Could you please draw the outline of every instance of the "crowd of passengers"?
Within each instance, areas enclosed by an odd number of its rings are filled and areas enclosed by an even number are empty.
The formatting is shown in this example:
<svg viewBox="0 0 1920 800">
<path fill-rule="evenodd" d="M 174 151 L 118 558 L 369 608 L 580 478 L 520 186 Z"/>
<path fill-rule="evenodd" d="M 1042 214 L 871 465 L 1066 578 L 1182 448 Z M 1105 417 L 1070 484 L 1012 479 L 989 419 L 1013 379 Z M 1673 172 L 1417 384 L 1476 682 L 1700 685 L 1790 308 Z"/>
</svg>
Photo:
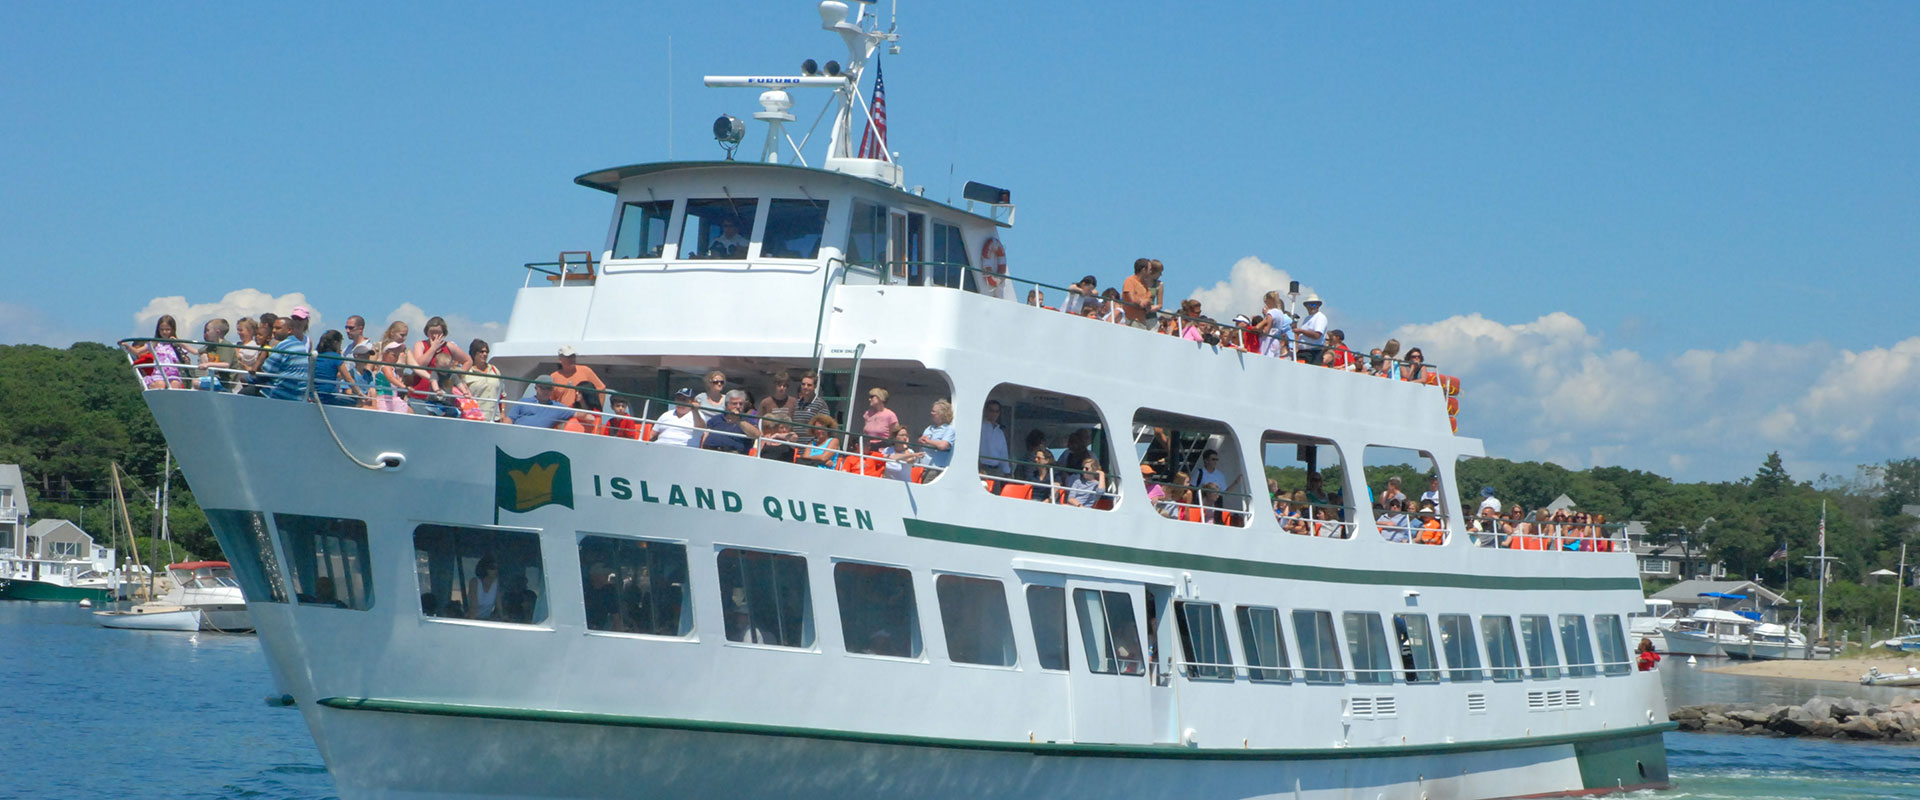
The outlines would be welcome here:
<svg viewBox="0 0 1920 800">
<path fill-rule="evenodd" d="M 1426 366 L 1421 348 L 1409 348 L 1402 359 L 1400 342 L 1394 338 L 1363 356 L 1350 349 L 1343 330 L 1331 328 L 1320 297 L 1312 293 L 1298 303 L 1304 316 L 1290 313 L 1280 291 L 1266 292 L 1261 311 L 1234 316 L 1230 324 L 1222 324 L 1205 315 L 1201 300 L 1188 298 L 1170 310 L 1165 303 L 1164 264 L 1157 259 L 1137 258 L 1132 275 L 1125 279 L 1120 289 L 1099 289 L 1098 278 L 1089 274 L 1068 288 L 1067 298 L 1060 307 L 1049 305 L 1042 288 L 1028 290 L 1026 305 L 1166 334 L 1209 345 L 1332 368 L 1409 381 L 1434 382 L 1439 377 Z"/>
<path fill-rule="evenodd" d="M 1608 552 L 1614 551 L 1616 535 L 1610 531 L 1604 515 L 1567 509 L 1542 509 L 1529 513 L 1517 504 L 1503 506 L 1492 486 L 1482 488 L 1482 500 L 1477 508 L 1463 504 L 1462 513 L 1471 542 L 1480 547 L 1532 550 Z M 1445 544 L 1447 531 L 1439 477 L 1431 474 L 1425 491 L 1418 499 L 1408 498 L 1399 476 L 1389 476 L 1383 491 L 1376 494 L 1369 487 L 1371 506 L 1380 535 L 1387 541 L 1428 545 Z M 1275 518 L 1291 534 L 1345 539 L 1352 535 L 1341 492 L 1326 492 L 1322 475 L 1316 471 L 1309 471 L 1306 490 L 1282 491 L 1278 480 L 1269 477 L 1267 485 Z"/>
</svg>

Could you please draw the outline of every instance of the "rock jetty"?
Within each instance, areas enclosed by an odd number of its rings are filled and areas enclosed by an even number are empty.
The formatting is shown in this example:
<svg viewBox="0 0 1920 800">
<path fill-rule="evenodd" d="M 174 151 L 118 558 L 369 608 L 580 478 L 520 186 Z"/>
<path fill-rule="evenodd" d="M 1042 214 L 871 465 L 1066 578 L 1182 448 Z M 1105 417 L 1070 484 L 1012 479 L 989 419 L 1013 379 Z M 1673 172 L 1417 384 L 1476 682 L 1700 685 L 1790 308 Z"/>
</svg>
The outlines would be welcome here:
<svg viewBox="0 0 1920 800">
<path fill-rule="evenodd" d="M 1849 698 L 1818 696 L 1800 705 L 1744 704 L 1709 704 L 1682 707 L 1669 713 L 1682 731 L 1794 737 L 1867 740 L 1887 742 L 1920 742 L 1920 698 L 1903 699 L 1893 704 Z"/>
</svg>

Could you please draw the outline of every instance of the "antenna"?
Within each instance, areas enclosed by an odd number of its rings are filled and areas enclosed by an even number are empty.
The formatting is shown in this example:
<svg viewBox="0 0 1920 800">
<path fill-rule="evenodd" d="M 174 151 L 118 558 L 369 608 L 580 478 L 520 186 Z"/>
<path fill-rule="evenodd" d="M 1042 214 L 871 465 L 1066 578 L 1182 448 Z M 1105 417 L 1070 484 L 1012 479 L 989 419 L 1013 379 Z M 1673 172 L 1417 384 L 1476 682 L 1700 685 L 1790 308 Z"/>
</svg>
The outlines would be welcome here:
<svg viewBox="0 0 1920 800">
<path fill-rule="evenodd" d="M 667 64 L 666 73 L 667 105 L 668 109 L 666 130 L 667 136 L 667 158 L 670 162 L 673 158 L 673 137 L 674 129 L 673 116 L 672 55 L 671 38 L 670 34 L 667 38 Z"/>
</svg>

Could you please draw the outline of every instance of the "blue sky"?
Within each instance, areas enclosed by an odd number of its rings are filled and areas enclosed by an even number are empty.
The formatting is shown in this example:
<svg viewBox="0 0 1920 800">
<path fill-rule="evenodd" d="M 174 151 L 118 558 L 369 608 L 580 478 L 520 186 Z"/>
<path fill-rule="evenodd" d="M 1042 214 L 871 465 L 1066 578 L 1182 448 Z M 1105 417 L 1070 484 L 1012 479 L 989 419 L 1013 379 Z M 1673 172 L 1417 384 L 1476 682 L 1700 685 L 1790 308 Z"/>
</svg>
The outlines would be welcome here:
<svg viewBox="0 0 1920 800">
<path fill-rule="evenodd" d="M 1139 254 L 1163 258 L 1174 293 L 1202 292 L 1211 312 L 1239 310 L 1262 284 L 1293 277 L 1319 291 L 1358 344 L 1418 334 L 1432 359 L 1469 379 L 1462 426 L 1503 456 L 1644 467 L 1687 478 L 1736 478 L 1778 448 L 1801 478 L 1919 451 L 1920 341 L 1913 308 L 1920 293 L 1920 5 L 1891 3 L 1801 4 L 909 4 L 900 16 L 903 54 L 885 59 L 893 137 L 912 183 L 941 198 L 969 178 L 1012 188 L 1021 224 L 1005 237 L 1014 271 L 1062 285 L 1087 272 L 1116 283 Z M 707 128 L 715 115 L 756 111 L 752 91 L 703 89 L 701 74 L 789 73 L 802 58 L 839 55 L 809 1 L 795 2 L 270 4 L 15 3 L 0 34 L 0 341 L 66 342 L 135 334 L 156 297 L 210 305 L 244 288 L 272 301 L 299 292 L 331 320 L 412 307 L 481 324 L 505 320 L 524 262 L 602 245 L 609 201 L 569 179 L 602 166 L 716 155 Z M 819 97 L 799 95 L 806 121 Z"/>
</svg>

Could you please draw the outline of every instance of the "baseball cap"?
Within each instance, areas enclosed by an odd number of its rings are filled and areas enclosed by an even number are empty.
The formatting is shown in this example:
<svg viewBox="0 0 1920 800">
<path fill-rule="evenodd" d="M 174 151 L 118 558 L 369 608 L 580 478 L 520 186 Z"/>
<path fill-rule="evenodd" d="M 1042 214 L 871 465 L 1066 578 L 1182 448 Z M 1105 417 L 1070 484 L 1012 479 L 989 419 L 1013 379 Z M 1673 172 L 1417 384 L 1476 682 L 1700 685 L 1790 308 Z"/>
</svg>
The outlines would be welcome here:
<svg viewBox="0 0 1920 800">
<path fill-rule="evenodd" d="M 572 356 L 576 355 L 575 349 L 570 345 L 563 345 L 558 350 L 558 356 Z"/>
<path fill-rule="evenodd" d="M 296 319 L 300 319 L 304 320 L 310 318 L 310 310 L 304 305 L 294 306 L 289 316 Z"/>
</svg>

